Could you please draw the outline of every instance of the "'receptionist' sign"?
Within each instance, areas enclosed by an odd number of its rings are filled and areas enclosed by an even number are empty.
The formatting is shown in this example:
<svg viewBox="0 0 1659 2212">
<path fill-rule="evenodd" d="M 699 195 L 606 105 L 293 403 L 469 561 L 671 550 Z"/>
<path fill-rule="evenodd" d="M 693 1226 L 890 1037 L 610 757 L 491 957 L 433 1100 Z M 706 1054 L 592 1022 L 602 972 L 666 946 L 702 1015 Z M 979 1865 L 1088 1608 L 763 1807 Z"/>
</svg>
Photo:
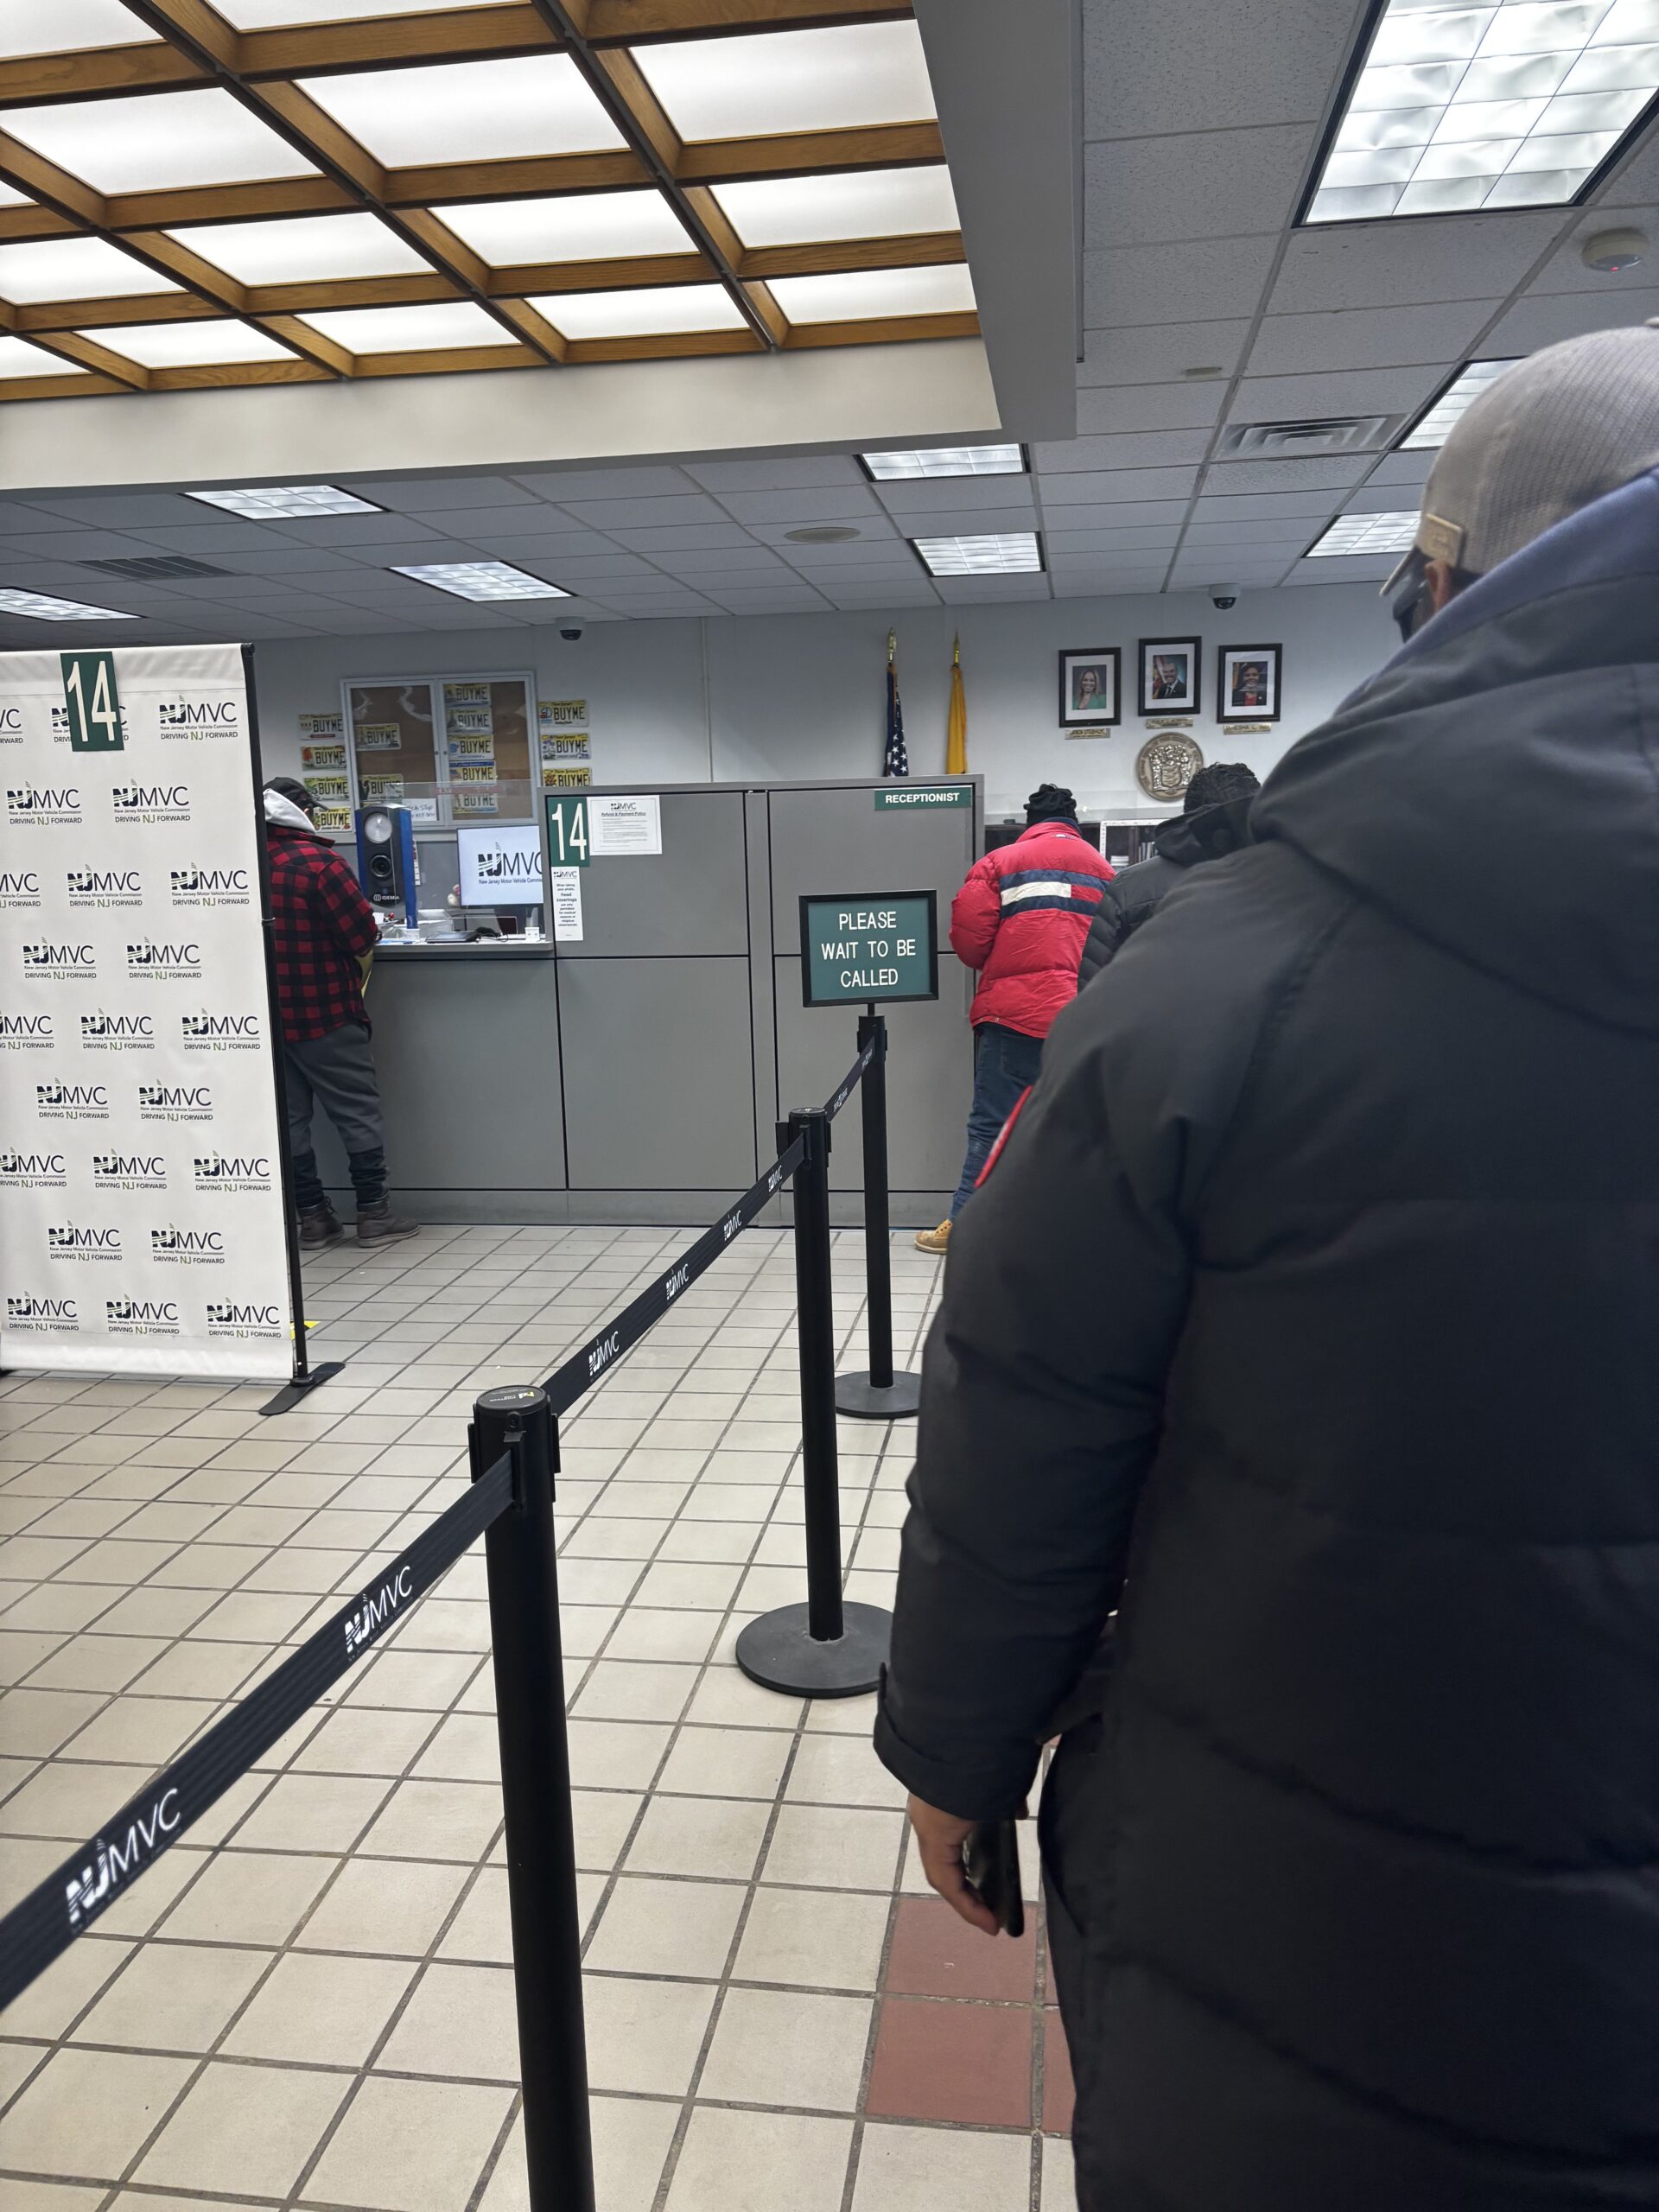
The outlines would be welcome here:
<svg viewBox="0 0 1659 2212">
<path fill-rule="evenodd" d="M 801 896 L 800 902 L 804 1002 L 808 1007 L 930 1000 L 938 997 L 936 893 L 921 892 Z"/>
</svg>

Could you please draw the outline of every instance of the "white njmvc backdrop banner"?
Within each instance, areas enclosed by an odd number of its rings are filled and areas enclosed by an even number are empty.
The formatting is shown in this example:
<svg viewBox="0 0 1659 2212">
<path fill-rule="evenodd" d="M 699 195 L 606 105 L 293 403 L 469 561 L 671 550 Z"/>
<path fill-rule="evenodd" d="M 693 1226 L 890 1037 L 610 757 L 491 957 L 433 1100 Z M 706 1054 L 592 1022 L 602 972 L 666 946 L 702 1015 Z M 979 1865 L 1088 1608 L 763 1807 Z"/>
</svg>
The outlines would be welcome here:
<svg viewBox="0 0 1659 2212">
<path fill-rule="evenodd" d="M 291 1370 L 295 1313 L 288 1268 L 273 1027 L 261 901 L 260 843 L 247 680 L 240 647 L 214 646 L 0 654 L 0 780 L 5 790 L 0 895 L 0 1367 L 286 1378 Z"/>
</svg>

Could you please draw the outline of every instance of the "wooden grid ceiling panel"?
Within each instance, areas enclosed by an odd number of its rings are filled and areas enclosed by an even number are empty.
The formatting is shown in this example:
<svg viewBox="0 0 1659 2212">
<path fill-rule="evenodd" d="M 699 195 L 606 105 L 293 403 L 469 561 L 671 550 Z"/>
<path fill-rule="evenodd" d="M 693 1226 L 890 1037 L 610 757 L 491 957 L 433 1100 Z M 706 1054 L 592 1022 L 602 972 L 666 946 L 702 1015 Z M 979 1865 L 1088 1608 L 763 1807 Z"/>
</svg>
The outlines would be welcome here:
<svg viewBox="0 0 1659 2212">
<path fill-rule="evenodd" d="M 242 0 L 119 0 L 110 44 L 69 52 L 0 54 L 0 398 L 24 399 L 590 363 L 973 336 L 979 325 L 912 9 L 879 0 L 493 0 L 402 15 L 376 0 L 294 0 L 293 15 L 334 18 L 238 29 Z M 770 288 L 793 279 L 794 320 Z"/>
</svg>

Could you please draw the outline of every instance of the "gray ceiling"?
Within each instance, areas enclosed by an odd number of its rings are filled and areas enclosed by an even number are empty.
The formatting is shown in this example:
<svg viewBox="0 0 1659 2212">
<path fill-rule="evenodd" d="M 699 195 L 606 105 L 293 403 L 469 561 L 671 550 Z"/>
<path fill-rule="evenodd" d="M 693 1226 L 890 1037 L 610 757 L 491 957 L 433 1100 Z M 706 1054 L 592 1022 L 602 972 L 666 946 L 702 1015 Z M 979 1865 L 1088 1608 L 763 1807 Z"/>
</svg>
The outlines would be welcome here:
<svg viewBox="0 0 1659 2212">
<path fill-rule="evenodd" d="M 1247 461 L 1210 458 L 1227 425 L 1296 417 L 1416 410 L 1467 358 L 1522 353 L 1572 334 L 1659 316 L 1659 257 L 1621 276 L 1596 276 L 1578 257 L 1585 235 L 1631 223 L 1659 238 L 1659 133 L 1651 131 L 1588 208 L 1456 216 L 1297 232 L 1289 226 L 1363 11 L 1333 0 L 1083 0 L 1079 435 L 1033 447 L 1033 476 L 869 485 L 850 455 L 828 454 L 346 482 L 386 513 L 269 524 L 244 523 L 171 491 L 42 495 L 0 500 L 0 582 L 131 612 L 131 640 L 292 637 L 650 617 L 810 612 L 1182 589 L 1230 580 L 1249 587 L 1378 578 L 1392 557 L 1306 560 L 1306 550 L 1335 513 L 1414 506 L 1430 454 Z M 1045 575 L 929 581 L 903 540 L 911 535 L 1042 530 L 1050 564 Z M 468 604 L 386 572 L 392 564 L 480 558 L 512 561 L 571 589 L 576 601 Z M 79 564 L 156 553 L 185 554 L 232 573 L 139 585 Z M 0 645 L 67 640 L 73 631 L 3 617 Z M 824 523 L 856 525 L 858 539 L 826 547 L 790 543 L 787 531 Z"/>
</svg>

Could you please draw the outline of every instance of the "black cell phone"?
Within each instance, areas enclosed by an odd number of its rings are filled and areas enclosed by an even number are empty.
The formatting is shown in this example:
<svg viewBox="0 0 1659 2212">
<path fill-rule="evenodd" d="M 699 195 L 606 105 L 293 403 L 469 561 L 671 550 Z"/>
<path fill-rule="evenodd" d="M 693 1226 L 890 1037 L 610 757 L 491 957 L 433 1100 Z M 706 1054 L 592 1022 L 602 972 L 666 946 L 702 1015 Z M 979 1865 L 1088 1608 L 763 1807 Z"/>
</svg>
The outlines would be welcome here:
<svg viewBox="0 0 1659 2212">
<path fill-rule="evenodd" d="M 963 1847 L 967 1878 L 1007 1935 L 1017 1939 L 1024 1936 L 1025 1918 L 1016 1823 L 1011 1819 L 976 1825 Z"/>
</svg>

